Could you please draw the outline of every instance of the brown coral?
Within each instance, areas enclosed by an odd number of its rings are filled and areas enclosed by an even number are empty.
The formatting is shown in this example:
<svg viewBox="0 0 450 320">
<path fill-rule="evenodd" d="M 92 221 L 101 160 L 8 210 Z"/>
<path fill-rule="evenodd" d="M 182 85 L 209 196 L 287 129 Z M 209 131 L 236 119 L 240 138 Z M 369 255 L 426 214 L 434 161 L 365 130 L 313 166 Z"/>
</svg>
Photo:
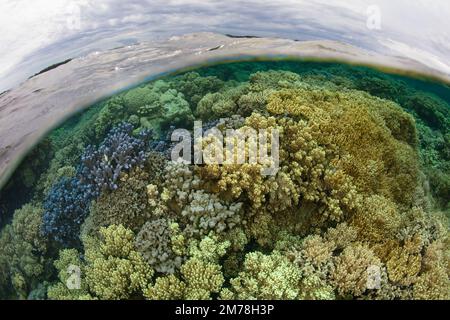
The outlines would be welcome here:
<svg viewBox="0 0 450 320">
<path fill-rule="evenodd" d="M 372 250 L 365 246 L 360 244 L 356 244 L 345 248 L 339 256 L 335 258 L 335 262 L 334 267 L 331 273 L 331 279 L 339 294 L 343 296 L 351 295 L 355 297 L 361 296 L 367 289 L 368 273 L 368 268 L 371 266 L 381 267 L 381 262 L 375 255 Z"/>
</svg>

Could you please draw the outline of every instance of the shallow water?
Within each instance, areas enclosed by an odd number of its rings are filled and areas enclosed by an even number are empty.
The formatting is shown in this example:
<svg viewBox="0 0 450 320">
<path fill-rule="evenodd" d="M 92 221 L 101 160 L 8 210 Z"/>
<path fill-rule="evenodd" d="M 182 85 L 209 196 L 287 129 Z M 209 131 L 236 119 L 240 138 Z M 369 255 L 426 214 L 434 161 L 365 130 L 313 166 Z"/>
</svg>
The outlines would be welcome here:
<svg viewBox="0 0 450 320">
<path fill-rule="evenodd" d="M 2 231 L 0 242 L 0 293 L 2 298 L 103 299 L 154 298 L 233 298 L 288 299 L 353 298 L 448 299 L 449 286 L 446 263 L 450 184 L 450 88 L 445 85 L 343 64 L 290 61 L 256 61 L 219 64 L 165 77 L 109 97 L 87 108 L 52 131 L 30 152 L 0 194 L 0 207 Z M 225 134 L 226 129 L 279 130 L 279 169 L 274 176 L 261 176 L 262 163 L 171 165 L 171 152 L 176 145 L 170 138 L 175 129 L 193 130 L 195 120 L 202 120 L 203 130 L 215 128 Z M 67 268 L 74 265 L 80 284 L 78 291 L 68 288 Z M 195 284 L 195 276 L 207 273 L 212 281 Z M 376 283 L 368 284 L 368 270 L 374 270 Z M 274 281 L 266 281 L 257 277 L 261 272 Z M 133 282 L 134 276 L 143 279 L 139 285 Z M 286 290 L 275 290 L 274 286 L 285 286 Z M 113 272 L 125 267 L 123 275 Z"/>
</svg>

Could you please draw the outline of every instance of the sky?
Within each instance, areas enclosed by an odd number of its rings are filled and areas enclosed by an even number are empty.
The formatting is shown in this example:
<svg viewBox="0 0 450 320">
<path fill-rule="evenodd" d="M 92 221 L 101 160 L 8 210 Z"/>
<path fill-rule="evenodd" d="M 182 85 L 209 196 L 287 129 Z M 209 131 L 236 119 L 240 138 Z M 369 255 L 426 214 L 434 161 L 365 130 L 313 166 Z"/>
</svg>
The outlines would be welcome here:
<svg viewBox="0 0 450 320">
<path fill-rule="evenodd" d="M 429 66 L 450 74 L 450 1 L 446 0 L 259 0 L 235 1 L 231 0 L 93 0 L 0 0 L 0 92 L 14 87 L 35 73 L 54 63 L 84 55 L 94 51 L 104 50 L 137 42 L 149 41 L 192 32 L 207 31 L 244 35 L 270 36 L 305 40 L 327 39 L 343 41 L 364 48 L 391 55 L 402 55 L 421 61 Z"/>
</svg>

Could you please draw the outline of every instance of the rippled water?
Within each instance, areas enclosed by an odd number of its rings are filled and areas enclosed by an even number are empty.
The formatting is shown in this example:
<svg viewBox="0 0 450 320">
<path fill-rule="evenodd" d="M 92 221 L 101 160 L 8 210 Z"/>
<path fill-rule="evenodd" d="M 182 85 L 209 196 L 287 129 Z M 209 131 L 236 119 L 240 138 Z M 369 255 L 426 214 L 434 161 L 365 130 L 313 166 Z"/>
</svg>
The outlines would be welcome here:
<svg viewBox="0 0 450 320">
<path fill-rule="evenodd" d="M 198 33 L 171 38 L 167 40 L 156 41 L 118 48 L 103 52 L 95 52 L 87 56 L 76 59 L 30 79 L 18 87 L 0 95 L 0 181 L 0 185 L 4 184 L 22 157 L 46 132 L 66 118 L 90 104 L 125 88 L 136 85 L 147 79 L 181 69 L 227 60 L 240 59 L 284 57 L 344 61 L 356 64 L 373 65 L 384 68 L 392 72 L 399 72 L 409 74 L 419 74 L 445 81 L 449 80 L 447 75 L 426 66 L 416 61 L 405 58 L 387 56 L 348 45 L 344 43 L 331 41 L 310 41 L 300 42 L 291 40 L 262 38 L 238 38 L 209 33 Z"/>
</svg>

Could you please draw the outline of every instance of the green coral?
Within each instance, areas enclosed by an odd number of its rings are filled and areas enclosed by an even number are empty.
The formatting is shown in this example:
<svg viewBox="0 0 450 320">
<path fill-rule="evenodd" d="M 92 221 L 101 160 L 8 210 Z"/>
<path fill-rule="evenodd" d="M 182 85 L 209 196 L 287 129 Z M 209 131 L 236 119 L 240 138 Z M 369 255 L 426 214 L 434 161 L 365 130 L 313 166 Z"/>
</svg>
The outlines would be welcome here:
<svg viewBox="0 0 450 320">
<path fill-rule="evenodd" d="M 419 117 L 431 127 L 437 129 L 444 131 L 450 130 L 450 106 L 446 102 L 439 98 L 428 94 L 420 93 L 416 93 L 408 97 L 407 107 L 413 110 L 417 113 Z"/>
<path fill-rule="evenodd" d="M 49 287 L 47 294 L 49 299 L 54 300 L 90 300 L 94 298 L 89 293 L 85 275 L 84 263 L 81 261 L 80 254 L 76 249 L 64 249 L 59 252 L 59 258 L 54 261 L 54 265 L 58 272 L 58 278 L 60 282 L 54 284 Z"/>
<path fill-rule="evenodd" d="M 196 109 L 198 104 L 202 97 L 209 93 L 213 93 L 218 91 L 224 86 L 224 82 L 215 76 L 201 76 L 196 72 L 189 72 L 182 75 L 175 77 L 173 81 L 170 82 L 171 88 L 175 89 L 179 91 L 184 95 L 190 106 L 192 110 Z"/>
<path fill-rule="evenodd" d="M 190 243 L 188 251 L 190 257 L 180 268 L 179 276 L 171 275 L 156 278 L 154 285 L 148 287 L 144 294 L 147 299 L 163 299 L 167 300 L 172 299 L 203 300 L 211 299 L 213 295 L 219 293 L 224 283 L 225 279 L 222 272 L 222 268 L 219 263 L 219 259 L 226 254 L 226 251 L 229 246 L 229 242 L 220 242 L 216 236 L 206 237 L 199 242 L 194 240 Z"/>
<path fill-rule="evenodd" d="M 43 211 L 44 210 L 31 204 L 27 204 L 14 212 L 12 223 L 4 228 L 0 235 L 0 245 L 1 249 L 0 258 L 0 265 L 1 269 L 0 286 L 5 292 L 12 288 L 14 297 L 25 299 L 32 290 L 37 286 L 39 282 L 44 276 L 46 262 L 44 258 L 47 248 L 46 239 L 42 236 L 40 232 Z"/>
<path fill-rule="evenodd" d="M 112 225 L 107 228 L 101 228 L 100 231 L 102 238 L 99 243 L 94 242 L 86 245 L 86 280 L 91 291 L 100 299 L 125 299 L 133 297 L 135 294 L 139 295 L 149 284 L 153 275 L 153 271 L 145 261 L 141 254 L 134 249 L 134 236 L 133 232 L 121 225 Z"/>
<path fill-rule="evenodd" d="M 137 111 L 137 113 L 140 117 L 141 128 L 151 128 L 160 133 L 162 129 L 171 126 L 179 126 L 177 125 L 185 126 L 190 125 L 194 118 L 188 103 L 184 98 L 183 94 L 173 89 L 169 89 L 164 86 L 158 84 L 162 81 L 158 81 L 153 85 L 152 92 L 154 95 L 154 100 L 150 102 L 141 105 Z"/>
<path fill-rule="evenodd" d="M 233 298 L 240 299 L 296 299 L 299 295 L 299 283 L 301 276 L 299 269 L 285 257 L 275 251 L 271 255 L 265 255 L 260 252 L 251 252 L 246 255 L 243 270 L 239 274 L 239 276 L 230 280 L 231 286 L 231 292 L 233 292 Z M 230 298 L 229 293 L 223 298 Z"/>
</svg>

